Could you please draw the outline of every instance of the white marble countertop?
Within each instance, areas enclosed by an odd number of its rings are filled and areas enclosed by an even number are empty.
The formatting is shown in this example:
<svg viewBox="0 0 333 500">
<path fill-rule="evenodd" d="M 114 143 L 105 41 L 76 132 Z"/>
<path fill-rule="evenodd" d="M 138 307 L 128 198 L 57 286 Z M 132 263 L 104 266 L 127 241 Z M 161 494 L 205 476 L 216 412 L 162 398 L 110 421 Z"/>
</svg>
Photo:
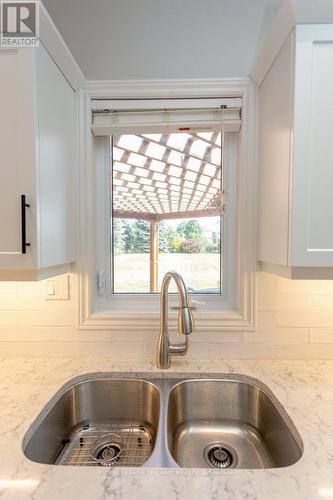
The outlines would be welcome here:
<svg viewBox="0 0 333 500">
<path fill-rule="evenodd" d="M 333 499 L 333 361 L 320 362 L 298 361 L 233 361 L 175 360 L 171 369 L 165 372 L 166 376 L 176 373 L 194 374 L 210 372 L 228 373 L 233 372 L 258 378 L 270 388 L 285 408 L 302 436 L 304 447 L 304 453 L 300 461 L 292 466 L 278 469 L 248 470 L 172 469 L 71 467 L 43 465 L 31 462 L 23 454 L 21 445 L 24 434 L 46 403 L 63 384 L 76 376 L 92 372 L 129 372 L 160 371 L 148 362 L 139 361 L 117 362 L 105 359 L 0 359 L 0 368 L 1 435 L 0 444 L 0 499 L 68 500 L 131 499 L 185 500 L 226 499 L 270 500 Z"/>
</svg>

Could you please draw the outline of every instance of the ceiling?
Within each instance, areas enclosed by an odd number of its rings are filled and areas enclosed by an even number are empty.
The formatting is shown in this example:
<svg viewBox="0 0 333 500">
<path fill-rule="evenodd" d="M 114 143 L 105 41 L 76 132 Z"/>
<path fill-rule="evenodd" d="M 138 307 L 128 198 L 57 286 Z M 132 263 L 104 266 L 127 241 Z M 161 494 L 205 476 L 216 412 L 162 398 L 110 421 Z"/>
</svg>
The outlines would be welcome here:
<svg viewBox="0 0 333 500">
<path fill-rule="evenodd" d="M 240 77 L 248 76 L 263 38 L 269 27 L 276 12 L 283 0 L 73 0 L 44 0 L 44 4 L 87 79 L 92 80 L 116 79 L 215 78 Z"/>
</svg>

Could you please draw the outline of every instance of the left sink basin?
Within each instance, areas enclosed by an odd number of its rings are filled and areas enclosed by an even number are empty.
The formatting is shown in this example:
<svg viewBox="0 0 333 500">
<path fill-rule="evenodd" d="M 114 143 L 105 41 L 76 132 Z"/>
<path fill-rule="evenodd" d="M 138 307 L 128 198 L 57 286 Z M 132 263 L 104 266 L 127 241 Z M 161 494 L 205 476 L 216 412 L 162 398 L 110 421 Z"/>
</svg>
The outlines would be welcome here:
<svg viewBox="0 0 333 500">
<path fill-rule="evenodd" d="M 141 466 L 147 461 L 154 449 L 160 410 L 160 396 L 158 388 L 151 382 L 139 379 L 97 378 L 69 384 L 55 395 L 30 428 L 24 440 L 23 449 L 26 456 L 33 461 L 46 464 L 98 466 L 102 465 Z"/>
</svg>

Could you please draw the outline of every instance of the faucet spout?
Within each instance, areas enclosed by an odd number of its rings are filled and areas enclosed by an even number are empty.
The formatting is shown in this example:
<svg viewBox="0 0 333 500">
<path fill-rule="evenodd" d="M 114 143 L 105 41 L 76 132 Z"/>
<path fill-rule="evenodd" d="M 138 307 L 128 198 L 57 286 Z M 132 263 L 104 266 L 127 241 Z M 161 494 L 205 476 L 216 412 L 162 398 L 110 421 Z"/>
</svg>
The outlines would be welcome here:
<svg viewBox="0 0 333 500">
<path fill-rule="evenodd" d="M 160 368 L 169 368 L 171 363 L 171 356 L 183 356 L 187 353 L 189 346 L 188 335 L 195 331 L 193 315 L 189 303 L 187 290 L 184 281 L 180 274 L 174 271 L 168 271 L 164 277 L 161 288 L 161 313 L 160 333 L 157 346 L 157 366 Z M 179 333 L 183 334 L 187 337 L 184 342 L 180 344 L 173 344 L 170 342 L 168 330 L 168 290 L 171 279 L 175 281 L 177 287 L 179 304 L 178 325 L 178 329 Z"/>
</svg>

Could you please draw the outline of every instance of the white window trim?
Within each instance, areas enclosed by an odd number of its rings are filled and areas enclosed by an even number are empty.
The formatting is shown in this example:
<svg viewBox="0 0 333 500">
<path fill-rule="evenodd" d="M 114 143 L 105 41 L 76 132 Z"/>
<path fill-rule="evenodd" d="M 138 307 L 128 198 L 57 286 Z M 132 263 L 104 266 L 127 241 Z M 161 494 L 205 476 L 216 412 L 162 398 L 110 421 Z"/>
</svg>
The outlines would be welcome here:
<svg viewBox="0 0 333 500">
<path fill-rule="evenodd" d="M 93 298 L 96 280 L 96 256 L 95 252 L 96 230 L 94 219 L 97 215 L 95 203 L 95 147 L 91 129 L 91 100 L 98 98 L 110 99 L 129 98 L 170 98 L 241 97 L 243 104 L 242 128 L 239 134 L 238 160 L 237 207 L 237 262 L 236 269 L 237 305 L 233 311 L 205 310 L 196 311 L 196 329 L 201 332 L 214 332 L 236 330 L 251 330 L 255 328 L 256 311 L 255 296 L 256 248 L 256 201 L 255 135 L 256 131 L 255 112 L 255 85 L 248 79 L 228 80 L 209 80 L 114 82 L 88 82 L 80 92 L 80 195 L 79 266 L 80 286 L 79 329 L 111 330 L 133 332 L 138 330 L 157 333 L 159 325 L 159 313 L 133 311 L 124 313 L 118 312 L 93 312 L 94 302 Z M 108 148 L 101 148 L 102 155 L 106 153 Z M 171 319 L 175 319 L 175 315 L 171 315 Z"/>
</svg>

